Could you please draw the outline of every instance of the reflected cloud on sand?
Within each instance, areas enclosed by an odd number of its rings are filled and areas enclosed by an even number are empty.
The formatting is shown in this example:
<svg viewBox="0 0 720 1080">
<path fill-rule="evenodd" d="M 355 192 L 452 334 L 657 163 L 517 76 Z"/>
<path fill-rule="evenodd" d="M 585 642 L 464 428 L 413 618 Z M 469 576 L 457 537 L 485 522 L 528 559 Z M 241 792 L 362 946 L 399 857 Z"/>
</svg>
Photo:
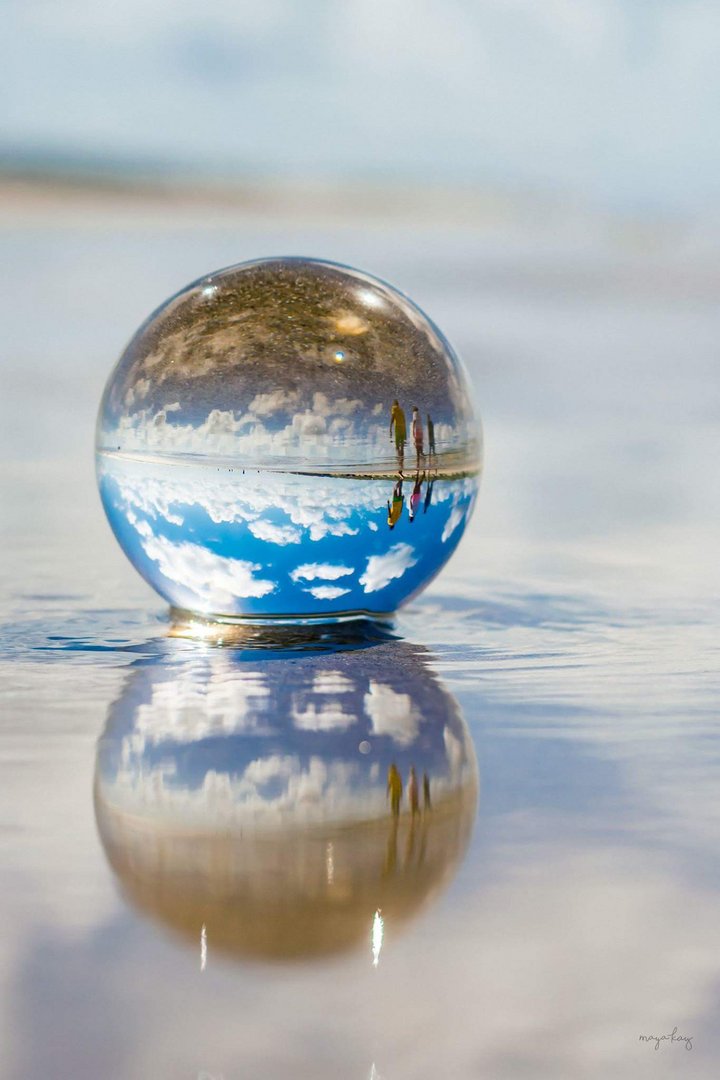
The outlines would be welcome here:
<svg viewBox="0 0 720 1080">
<path fill-rule="evenodd" d="M 208 951 L 264 960 L 304 960 L 367 947 L 377 912 L 388 940 L 450 882 L 467 848 L 477 807 L 478 772 L 470 734 L 454 699 L 430 669 L 423 649 L 403 641 L 371 640 L 342 651 L 281 653 L 257 649 L 207 649 L 137 662 L 111 711 L 98 747 L 95 789 L 96 819 L 103 847 L 127 897 L 134 906 L 197 945 L 202 938 Z"/>
</svg>

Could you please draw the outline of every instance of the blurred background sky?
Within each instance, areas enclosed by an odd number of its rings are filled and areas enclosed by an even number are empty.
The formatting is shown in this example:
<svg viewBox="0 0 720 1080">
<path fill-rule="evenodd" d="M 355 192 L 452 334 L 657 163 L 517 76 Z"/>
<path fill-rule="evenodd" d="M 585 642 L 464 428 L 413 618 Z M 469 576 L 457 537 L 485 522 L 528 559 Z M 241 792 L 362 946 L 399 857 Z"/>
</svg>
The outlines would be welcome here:
<svg viewBox="0 0 720 1080">
<path fill-rule="evenodd" d="M 4 0 L 0 46 L 0 170 L 5 179 L 137 177 L 198 183 L 365 184 L 375 188 L 457 189 L 564 200 L 632 215 L 684 216 L 713 211 L 720 191 L 717 107 L 720 96 L 720 6 L 713 0 L 204 0 L 128 0 L 100 3 L 81 0 Z"/>
</svg>

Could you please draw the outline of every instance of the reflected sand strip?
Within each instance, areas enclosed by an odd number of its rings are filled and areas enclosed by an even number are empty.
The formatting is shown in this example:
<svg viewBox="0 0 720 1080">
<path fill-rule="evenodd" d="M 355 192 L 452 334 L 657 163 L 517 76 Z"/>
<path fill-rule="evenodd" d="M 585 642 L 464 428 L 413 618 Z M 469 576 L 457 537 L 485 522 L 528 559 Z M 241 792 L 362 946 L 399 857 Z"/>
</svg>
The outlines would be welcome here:
<svg viewBox="0 0 720 1080">
<path fill-rule="evenodd" d="M 203 924 L 207 929 L 208 949 L 236 956 L 273 961 L 300 961 L 329 955 L 367 944 L 375 911 L 381 909 L 387 933 L 419 913 L 451 881 L 469 842 L 477 805 L 477 787 L 473 781 L 458 792 L 438 796 L 431 811 L 413 819 L 409 813 L 356 822 L 253 832 L 245 830 L 212 831 L 185 829 L 176 831 L 114 807 L 95 789 L 95 811 L 105 852 L 129 900 L 138 908 L 196 945 Z M 331 873 L 328 861 L 328 845 L 332 849 Z"/>
</svg>

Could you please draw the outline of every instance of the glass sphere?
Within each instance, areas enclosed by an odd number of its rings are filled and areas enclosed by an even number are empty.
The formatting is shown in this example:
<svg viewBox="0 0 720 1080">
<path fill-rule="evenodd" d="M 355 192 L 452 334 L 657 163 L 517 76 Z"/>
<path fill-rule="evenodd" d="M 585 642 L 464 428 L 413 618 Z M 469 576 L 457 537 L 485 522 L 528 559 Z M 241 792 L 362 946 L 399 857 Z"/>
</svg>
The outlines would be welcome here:
<svg viewBox="0 0 720 1080">
<path fill-rule="evenodd" d="M 329 618 L 390 613 L 427 585 L 458 544 L 475 501 L 482 448 L 462 365 L 439 330 L 409 299 L 374 276 L 316 259 L 281 258 L 246 263 L 205 276 L 162 305 L 137 332 L 111 374 L 100 407 L 96 441 L 98 482 L 105 511 L 121 547 L 144 578 L 174 607 L 217 617 Z"/>
<path fill-rule="evenodd" d="M 198 945 L 204 935 L 208 952 L 265 959 L 305 959 L 357 948 L 375 952 L 451 882 L 468 846 L 477 808 L 478 774 L 472 739 L 456 701 L 428 667 L 423 649 L 403 641 L 389 641 L 343 652 L 274 654 L 263 650 L 193 649 L 165 661 L 147 657 L 134 664 L 119 698 L 110 708 L 105 731 L 98 744 L 95 786 L 96 817 L 102 845 L 127 897 L 138 909 Z"/>
</svg>

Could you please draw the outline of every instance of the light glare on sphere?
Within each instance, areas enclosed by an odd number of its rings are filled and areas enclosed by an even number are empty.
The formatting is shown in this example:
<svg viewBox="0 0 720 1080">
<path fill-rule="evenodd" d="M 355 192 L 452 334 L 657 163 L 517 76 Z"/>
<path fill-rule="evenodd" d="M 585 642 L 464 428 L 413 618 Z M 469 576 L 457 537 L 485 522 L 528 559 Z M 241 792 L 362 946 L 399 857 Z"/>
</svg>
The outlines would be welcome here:
<svg viewBox="0 0 720 1080">
<path fill-rule="evenodd" d="M 459 542 L 474 504 L 482 443 L 461 364 L 437 327 L 405 296 L 368 274 L 324 261 L 286 258 L 249 262 L 208 275 L 164 303 L 136 333 L 111 375 L 101 403 L 97 433 L 97 478 L 108 519 L 122 548 L 143 577 L 174 607 L 218 617 L 328 618 L 391 613 L 433 579 Z"/>
</svg>

